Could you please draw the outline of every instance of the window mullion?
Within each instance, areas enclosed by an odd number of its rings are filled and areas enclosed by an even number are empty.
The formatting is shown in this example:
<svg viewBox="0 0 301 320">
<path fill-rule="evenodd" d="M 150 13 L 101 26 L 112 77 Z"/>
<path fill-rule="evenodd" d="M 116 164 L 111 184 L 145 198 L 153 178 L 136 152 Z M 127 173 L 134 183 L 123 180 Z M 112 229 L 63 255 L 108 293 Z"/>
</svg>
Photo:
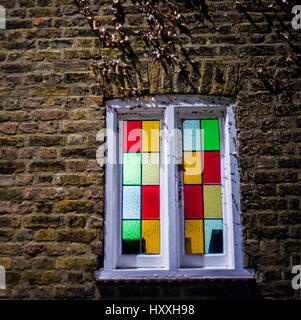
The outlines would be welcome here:
<svg viewBox="0 0 301 320">
<path fill-rule="evenodd" d="M 112 182 L 106 184 L 106 198 L 105 205 L 106 209 L 105 230 L 105 234 L 107 235 L 105 243 L 105 251 L 104 266 L 105 270 L 111 270 L 115 269 L 117 264 L 118 244 L 117 240 L 115 236 L 116 232 L 117 218 L 116 212 L 120 209 L 118 208 L 119 204 L 115 197 L 116 193 L 115 194 L 114 190 L 118 190 L 119 182 L 119 172 L 118 168 L 119 164 L 117 159 L 118 151 L 117 138 L 116 140 L 117 132 L 117 116 L 115 111 L 109 108 L 106 115 L 107 129 L 108 130 L 106 138 L 107 151 L 108 151 L 105 171 L 106 173 L 106 181 Z"/>
<path fill-rule="evenodd" d="M 178 238 L 177 240 L 178 232 L 175 231 L 178 230 L 178 225 L 177 212 L 178 214 L 177 206 L 176 187 L 177 183 L 176 178 L 176 158 L 175 133 L 176 124 L 175 113 L 175 107 L 170 105 L 166 107 L 164 118 L 165 123 L 164 130 L 165 153 L 164 158 L 165 172 L 164 187 L 166 210 L 168 218 L 168 258 L 169 262 L 168 264 L 170 270 L 178 270 L 179 265 L 178 258 Z"/>
</svg>

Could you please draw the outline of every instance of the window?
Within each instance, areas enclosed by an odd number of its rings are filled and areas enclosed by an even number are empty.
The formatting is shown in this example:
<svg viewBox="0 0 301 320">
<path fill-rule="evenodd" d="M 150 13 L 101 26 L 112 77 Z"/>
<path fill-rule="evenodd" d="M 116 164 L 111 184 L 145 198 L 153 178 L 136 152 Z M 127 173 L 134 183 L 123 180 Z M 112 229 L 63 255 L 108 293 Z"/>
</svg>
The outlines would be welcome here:
<svg viewBox="0 0 301 320">
<path fill-rule="evenodd" d="M 233 100 L 226 98 L 183 96 L 169 96 L 129 101 L 112 100 L 107 102 L 106 121 L 106 146 L 105 225 L 104 269 L 96 272 L 96 279 L 133 279 L 188 278 L 253 277 L 253 272 L 243 268 L 242 259 L 239 193 L 239 183 L 236 147 L 236 135 Z"/>
</svg>

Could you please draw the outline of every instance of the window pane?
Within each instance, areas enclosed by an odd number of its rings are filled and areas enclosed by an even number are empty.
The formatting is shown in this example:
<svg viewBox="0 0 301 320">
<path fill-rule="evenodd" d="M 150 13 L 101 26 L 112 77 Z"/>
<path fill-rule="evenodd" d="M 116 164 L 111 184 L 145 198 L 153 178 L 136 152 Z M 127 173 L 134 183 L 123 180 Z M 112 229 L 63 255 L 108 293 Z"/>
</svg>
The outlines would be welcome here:
<svg viewBox="0 0 301 320">
<path fill-rule="evenodd" d="M 152 254 L 159 254 L 160 252 L 160 221 L 158 220 L 142 220 L 142 251 L 143 253 Z"/>
<path fill-rule="evenodd" d="M 200 120 L 185 120 L 183 123 L 183 150 L 186 151 L 200 151 L 201 149 L 200 136 Z"/>
<path fill-rule="evenodd" d="M 203 132 L 203 150 L 207 151 L 208 150 L 219 150 L 219 125 L 218 120 L 201 120 L 201 128 Z"/>
<path fill-rule="evenodd" d="M 142 151 L 145 152 L 159 152 L 159 126 L 160 122 L 158 121 L 142 121 Z"/>
<path fill-rule="evenodd" d="M 142 184 L 145 185 L 159 185 L 159 153 L 157 152 L 151 152 L 149 153 L 142 153 Z"/>
<path fill-rule="evenodd" d="M 122 218 L 125 219 L 140 219 L 140 206 L 141 200 L 140 202 L 141 196 L 141 187 L 139 186 L 123 186 L 123 193 L 122 197 L 123 201 L 123 213 Z"/>
<path fill-rule="evenodd" d="M 203 179 L 205 184 L 211 183 L 212 184 L 219 184 L 221 183 L 220 162 L 220 152 L 214 151 L 205 151 L 204 154 L 203 175 Z"/>
<path fill-rule="evenodd" d="M 122 200 L 122 253 L 127 254 L 160 254 L 160 180 L 159 176 L 160 168 L 160 153 L 159 135 L 160 121 L 152 121 L 145 120 L 141 121 L 123 121 L 123 143 L 128 145 L 123 147 L 123 151 L 128 151 L 123 153 L 123 170 L 122 187 L 123 191 Z M 135 148 L 133 152 L 134 145 L 131 140 L 135 140 Z M 133 130 L 134 134 L 130 131 Z"/>
<path fill-rule="evenodd" d="M 203 220 L 200 219 L 196 220 L 187 220 L 189 219 L 185 220 L 185 250 L 186 254 L 203 254 L 204 252 L 204 247 L 203 226 Z"/>
<path fill-rule="evenodd" d="M 219 185 L 205 185 L 203 186 L 204 190 L 203 192 L 204 194 L 204 217 L 207 218 L 221 218 L 222 216 L 221 195 L 221 186 Z"/>
<path fill-rule="evenodd" d="M 141 150 L 141 121 L 128 121 L 124 122 L 124 140 L 123 138 L 124 149 L 123 147 L 124 152 L 140 152 Z"/>
<path fill-rule="evenodd" d="M 205 223 L 204 227 L 205 233 L 205 253 L 222 253 L 223 251 L 223 228 L 222 219 L 205 219 Z"/>
<path fill-rule="evenodd" d="M 142 219 L 157 219 L 159 218 L 160 210 L 160 193 L 159 186 L 142 186 Z"/>
<path fill-rule="evenodd" d="M 123 156 L 123 184 L 126 185 L 140 185 L 141 183 L 141 153 L 124 153 Z"/>
<path fill-rule="evenodd" d="M 183 123 L 183 159 L 184 171 L 183 175 L 184 185 L 184 206 L 185 250 L 186 254 L 194 254 L 219 253 L 223 252 L 223 243 L 222 234 L 223 230 L 222 217 L 221 173 L 220 159 L 219 126 L 219 120 L 207 119 L 209 120 L 185 120 Z M 200 147 L 198 152 L 199 142 Z"/>
<path fill-rule="evenodd" d="M 183 155 L 184 165 L 184 183 L 187 184 L 201 184 L 202 182 L 202 178 L 201 157 L 201 152 L 191 152 L 186 151 Z"/>
<path fill-rule="evenodd" d="M 184 188 L 184 197 L 185 201 L 184 206 L 184 215 L 185 219 L 188 219 L 203 218 L 203 203 L 202 190 L 202 186 L 200 185 L 185 185 Z"/>
<path fill-rule="evenodd" d="M 123 220 L 122 225 L 122 233 L 123 253 L 139 253 L 140 251 L 140 236 L 141 224 L 140 220 Z"/>
</svg>

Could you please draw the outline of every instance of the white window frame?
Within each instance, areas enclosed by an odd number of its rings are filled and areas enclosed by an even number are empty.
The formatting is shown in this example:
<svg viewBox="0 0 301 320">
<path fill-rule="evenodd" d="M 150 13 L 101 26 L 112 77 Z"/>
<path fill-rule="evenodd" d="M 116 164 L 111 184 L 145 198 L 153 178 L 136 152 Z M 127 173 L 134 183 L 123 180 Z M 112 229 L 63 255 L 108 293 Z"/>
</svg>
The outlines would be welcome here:
<svg viewBox="0 0 301 320">
<path fill-rule="evenodd" d="M 178 96 L 162 96 L 146 99 L 139 98 L 131 101 L 109 100 L 106 104 L 106 128 L 115 133 L 107 135 L 106 147 L 108 159 L 105 170 L 105 215 L 104 268 L 95 272 L 96 280 L 133 279 L 164 279 L 219 278 L 254 278 L 254 270 L 243 268 L 242 249 L 242 237 L 240 219 L 240 205 L 237 142 L 234 112 L 235 105 L 233 99 L 209 96 L 176 95 Z M 204 118 L 219 118 L 220 126 L 221 163 L 224 248 L 224 254 L 184 255 L 184 248 L 183 217 L 183 207 L 179 199 L 179 195 L 182 191 L 179 183 L 177 160 L 182 155 L 175 152 L 183 151 L 176 144 L 181 143 L 177 137 L 172 136 L 174 128 L 179 128 L 179 123 L 180 119 Z M 122 167 L 121 162 L 116 158 L 121 156 L 118 133 L 120 128 L 118 128 L 119 122 L 126 119 L 159 119 L 164 133 L 161 139 L 161 157 L 165 157 L 162 166 L 160 163 L 160 216 L 161 246 L 160 255 L 121 255 L 120 224 L 121 216 L 120 203 L 121 173 Z"/>
</svg>

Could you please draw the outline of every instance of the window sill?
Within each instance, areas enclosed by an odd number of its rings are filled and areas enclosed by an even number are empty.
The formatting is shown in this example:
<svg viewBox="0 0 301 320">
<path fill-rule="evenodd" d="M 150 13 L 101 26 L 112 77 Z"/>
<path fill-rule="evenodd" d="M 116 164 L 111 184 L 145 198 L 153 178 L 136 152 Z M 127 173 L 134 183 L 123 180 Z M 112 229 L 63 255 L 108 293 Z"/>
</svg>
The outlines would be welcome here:
<svg viewBox="0 0 301 320">
<path fill-rule="evenodd" d="M 95 277 L 96 281 L 103 282 L 112 281 L 116 282 L 123 281 L 148 281 L 146 282 L 154 281 L 158 282 L 165 281 L 169 282 L 174 281 L 182 282 L 185 281 L 208 280 L 212 281 L 215 280 L 230 280 L 234 281 L 239 280 L 249 280 L 255 278 L 255 274 L 253 269 L 193 269 L 184 268 L 177 271 L 172 271 L 164 269 L 156 269 L 158 270 L 144 268 L 146 269 L 127 269 L 107 270 L 95 271 Z"/>
</svg>

